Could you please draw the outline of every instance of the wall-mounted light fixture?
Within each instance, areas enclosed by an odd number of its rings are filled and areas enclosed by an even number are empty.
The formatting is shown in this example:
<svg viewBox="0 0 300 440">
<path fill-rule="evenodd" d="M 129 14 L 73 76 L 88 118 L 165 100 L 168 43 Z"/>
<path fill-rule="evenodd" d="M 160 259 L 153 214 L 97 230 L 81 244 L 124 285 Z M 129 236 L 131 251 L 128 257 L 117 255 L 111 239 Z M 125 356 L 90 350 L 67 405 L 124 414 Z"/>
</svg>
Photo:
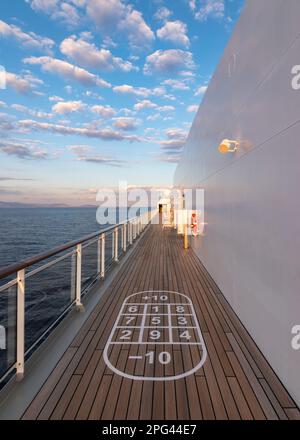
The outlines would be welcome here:
<svg viewBox="0 0 300 440">
<path fill-rule="evenodd" d="M 239 150 L 240 143 L 237 141 L 232 140 L 224 139 L 219 146 L 219 151 L 221 154 L 234 153 Z"/>
</svg>

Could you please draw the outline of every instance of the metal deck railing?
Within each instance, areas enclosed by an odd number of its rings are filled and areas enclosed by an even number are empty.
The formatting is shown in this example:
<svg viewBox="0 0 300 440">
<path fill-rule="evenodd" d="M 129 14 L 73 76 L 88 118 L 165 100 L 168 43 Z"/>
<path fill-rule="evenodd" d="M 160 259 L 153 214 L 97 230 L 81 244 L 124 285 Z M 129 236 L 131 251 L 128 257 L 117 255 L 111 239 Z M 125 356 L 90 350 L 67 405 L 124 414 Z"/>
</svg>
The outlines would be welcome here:
<svg viewBox="0 0 300 440">
<path fill-rule="evenodd" d="M 0 269 L 0 384 L 16 372 L 17 380 L 23 379 L 25 362 L 39 345 L 74 306 L 79 310 L 83 310 L 82 299 L 98 281 L 105 278 L 107 272 L 127 251 L 141 234 L 158 211 L 147 211 L 139 216 L 106 228 L 77 240 L 65 244 L 16 264 Z"/>
</svg>

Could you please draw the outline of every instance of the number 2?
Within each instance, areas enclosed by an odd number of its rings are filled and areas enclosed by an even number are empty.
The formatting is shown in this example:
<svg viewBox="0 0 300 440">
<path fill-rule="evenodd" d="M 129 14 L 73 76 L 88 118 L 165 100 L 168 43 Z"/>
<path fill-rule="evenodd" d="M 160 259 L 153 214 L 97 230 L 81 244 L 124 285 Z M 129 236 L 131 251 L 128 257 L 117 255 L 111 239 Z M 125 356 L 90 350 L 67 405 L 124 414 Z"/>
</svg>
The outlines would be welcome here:
<svg viewBox="0 0 300 440">
<path fill-rule="evenodd" d="M 123 336 L 120 336 L 120 339 L 123 340 L 129 340 L 131 335 L 132 335 L 132 331 L 130 330 L 123 330 L 122 333 Z"/>
</svg>

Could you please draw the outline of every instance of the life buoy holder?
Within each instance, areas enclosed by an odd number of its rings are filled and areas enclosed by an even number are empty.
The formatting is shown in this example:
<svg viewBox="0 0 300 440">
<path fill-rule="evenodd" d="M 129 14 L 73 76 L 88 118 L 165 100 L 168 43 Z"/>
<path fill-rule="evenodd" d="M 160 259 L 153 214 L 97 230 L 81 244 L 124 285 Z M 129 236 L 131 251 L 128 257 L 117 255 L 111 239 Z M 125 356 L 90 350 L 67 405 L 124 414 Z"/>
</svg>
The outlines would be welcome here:
<svg viewBox="0 0 300 440">
<path fill-rule="evenodd" d="M 191 219 L 191 232 L 194 237 L 196 237 L 198 234 L 198 229 L 197 214 L 195 213 L 193 213 Z"/>
</svg>

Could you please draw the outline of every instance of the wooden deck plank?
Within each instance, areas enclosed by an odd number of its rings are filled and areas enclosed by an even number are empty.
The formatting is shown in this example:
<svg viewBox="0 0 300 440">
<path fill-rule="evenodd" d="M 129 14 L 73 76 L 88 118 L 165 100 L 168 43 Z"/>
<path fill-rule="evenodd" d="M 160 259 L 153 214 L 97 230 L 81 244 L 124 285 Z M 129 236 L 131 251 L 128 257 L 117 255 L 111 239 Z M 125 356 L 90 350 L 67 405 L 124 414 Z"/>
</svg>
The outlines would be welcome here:
<svg viewBox="0 0 300 440">
<path fill-rule="evenodd" d="M 222 419 L 298 419 L 299 410 L 250 336 L 229 305 L 216 284 L 191 249 L 183 250 L 182 241 L 173 230 L 152 225 L 148 228 L 134 248 L 131 255 L 116 275 L 87 321 L 75 336 L 70 346 L 24 414 L 24 419 L 61 419 L 150 420 L 203 419 L 207 420 Z M 208 353 L 204 366 L 188 377 L 167 381 L 138 381 L 116 374 L 104 362 L 103 351 L 123 301 L 133 293 L 154 290 L 178 292 L 187 295 L 192 301 Z M 203 354 L 200 346 L 169 345 L 166 341 L 170 333 L 169 328 L 160 328 L 169 326 L 169 316 L 162 316 L 161 324 L 153 326 L 161 332 L 163 345 L 113 345 L 109 352 L 110 358 L 117 368 L 129 375 L 171 377 L 193 368 Z M 157 359 L 161 351 L 169 351 L 172 362 L 165 364 L 158 363 Z M 176 293 L 169 293 L 169 302 L 177 302 L 179 297 Z M 153 350 L 155 362 L 151 363 L 144 355 Z M 132 337 L 138 341 L 140 329 L 133 329 Z M 180 338 L 179 330 L 171 329 L 172 338 Z M 197 331 L 190 328 L 190 339 L 197 339 Z M 142 360 L 130 360 L 128 356 L 141 356 Z M 145 329 L 144 338 L 150 335 L 150 330 Z M 123 335 L 119 329 L 115 337 Z M 176 315 L 171 321 L 177 322 Z"/>
<path fill-rule="evenodd" d="M 83 398 L 90 384 L 94 374 L 97 365 L 100 361 L 102 354 L 102 352 L 98 350 L 95 350 L 87 368 L 86 369 L 78 385 L 73 397 L 69 402 L 68 408 L 67 408 L 63 418 L 66 420 L 74 420 L 77 414 Z"/>
<path fill-rule="evenodd" d="M 67 367 L 77 351 L 77 349 L 71 346 L 65 353 L 63 357 L 62 357 L 53 371 L 44 384 L 41 390 L 37 395 L 28 408 L 23 416 L 23 420 L 28 420 L 35 419 L 38 415 L 42 407 L 46 402 L 50 392 L 56 385 L 60 379 L 62 373 Z"/>
</svg>

